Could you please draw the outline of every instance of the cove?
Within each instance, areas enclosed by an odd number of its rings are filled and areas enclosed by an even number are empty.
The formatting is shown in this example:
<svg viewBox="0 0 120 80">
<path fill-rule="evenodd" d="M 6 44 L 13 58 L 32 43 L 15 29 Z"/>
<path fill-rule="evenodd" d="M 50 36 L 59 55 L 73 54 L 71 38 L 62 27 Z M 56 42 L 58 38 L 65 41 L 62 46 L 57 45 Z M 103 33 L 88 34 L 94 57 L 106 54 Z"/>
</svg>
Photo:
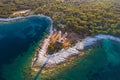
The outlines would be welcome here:
<svg viewBox="0 0 120 80">
<path fill-rule="evenodd" d="M 34 51 L 35 46 L 33 45 L 37 45 L 40 40 L 42 40 L 47 32 L 48 27 L 52 26 L 51 25 L 51 21 L 48 17 L 42 16 L 38 15 L 40 16 L 34 16 L 24 17 L 15 19 L 0 19 L 1 23 L 0 24 L 0 80 L 24 80 L 23 74 L 24 76 L 24 74 L 22 70 L 22 67 L 26 65 L 24 64 L 28 64 L 27 59 L 31 57 Z"/>
<path fill-rule="evenodd" d="M 0 23 L 0 69 L 0 80 L 33 80 L 36 74 L 37 73 L 32 72 L 31 67 L 32 58 L 33 58 L 35 50 L 38 46 L 39 45 L 41 40 L 45 37 L 45 35 L 47 32 L 48 27 L 50 27 L 52 22 L 50 18 L 43 16 L 31 16 L 27 17 L 23 17 L 11 19 L 0 19 L 0 21 L 4 21 Z M 86 50 L 85 51 L 86 56 L 80 58 L 72 62 L 75 62 L 73 63 L 66 68 L 64 68 L 61 70 L 56 71 L 50 74 L 51 75 L 39 76 L 41 77 L 37 79 L 40 80 L 120 80 L 119 74 L 120 72 L 120 42 L 118 38 L 116 38 L 110 37 L 113 39 L 104 39 L 98 43 L 97 44 L 94 48 Z M 91 42 L 90 43 L 86 43 L 84 44 L 89 45 L 94 44 Z M 98 37 L 99 36 L 95 37 L 95 41 L 96 41 Z M 94 39 L 92 39 L 89 41 L 93 41 L 94 43 Z"/>
</svg>

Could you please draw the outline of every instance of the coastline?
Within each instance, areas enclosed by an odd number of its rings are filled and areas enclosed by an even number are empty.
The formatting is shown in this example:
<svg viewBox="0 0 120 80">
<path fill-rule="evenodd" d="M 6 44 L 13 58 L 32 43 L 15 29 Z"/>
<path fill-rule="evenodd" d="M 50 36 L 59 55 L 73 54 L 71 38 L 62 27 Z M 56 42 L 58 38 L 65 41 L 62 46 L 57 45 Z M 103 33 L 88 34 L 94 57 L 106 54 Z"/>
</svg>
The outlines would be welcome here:
<svg viewBox="0 0 120 80">
<path fill-rule="evenodd" d="M 88 37 L 82 40 L 81 43 L 79 40 L 75 45 L 75 46 L 67 48 L 68 49 L 63 49 L 57 52 L 52 55 L 45 55 L 45 53 L 47 53 L 42 50 L 39 50 L 38 54 L 36 58 L 36 60 L 34 66 L 40 66 L 44 65 L 45 62 L 46 64 L 45 68 L 50 68 L 55 67 L 55 66 L 65 62 L 68 62 L 66 61 L 70 58 L 69 57 L 73 56 L 78 55 L 80 54 L 82 50 L 85 50 L 85 48 L 92 46 L 96 44 L 97 44 L 98 41 L 105 40 L 106 39 L 115 41 L 120 42 L 120 38 L 109 35 L 100 34 L 98 35 L 97 35 L 93 37 Z M 48 49 L 46 48 L 44 48 L 45 51 Z M 39 51 L 43 51 L 42 53 Z M 49 39 L 48 42 L 49 44 Z M 44 41 L 43 42 L 44 44 Z"/>
<path fill-rule="evenodd" d="M 93 45 L 97 44 L 97 42 L 102 40 L 107 39 L 115 41 L 120 42 L 120 38 L 109 35 L 108 35 L 101 34 L 97 35 L 93 37 L 89 36 L 90 37 L 87 37 L 81 41 L 79 41 L 72 47 L 68 47 L 67 49 L 63 49 L 58 52 L 53 54 L 54 55 L 49 55 L 39 54 L 35 55 L 35 57 L 36 58 L 34 61 L 33 59 L 33 64 L 35 61 L 36 59 L 40 58 L 39 59 L 37 64 L 39 65 L 35 65 L 39 67 L 40 68 L 35 71 L 38 71 L 39 70 L 42 65 L 43 67 L 43 65 L 47 60 L 48 59 L 49 59 L 47 63 L 46 64 L 45 69 L 49 71 L 53 71 L 52 70 L 54 71 L 55 69 L 59 69 L 60 64 L 61 65 L 64 65 L 68 63 L 69 61 L 74 60 L 75 60 L 75 57 L 73 56 L 77 56 L 81 54 L 82 52 L 80 51 L 86 50 L 84 49 L 90 46 L 94 46 Z M 50 17 L 42 15 L 31 15 L 29 16 L 24 17 L 10 18 L 9 20 L 9 18 L 5 20 L 6 19 L 0 19 L 0 22 L 9 22 L 21 19 L 23 19 L 31 17 L 35 17 L 40 16 L 48 18 L 51 22 L 51 26 L 49 30 L 51 33 L 48 35 L 46 36 L 49 36 L 46 41 L 48 40 L 49 43 L 49 39 L 52 34 L 52 28 L 53 30 L 52 25 L 52 19 Z M 44 58 L 38 57 L 36 57 L 37 56 L 44 56 Z M 44 43 L 45 42 L 43 41 L 47 38 L 43 39 L 44 40 L 40 42 Z M 47 71 L 43 71 L 43 73 L 47 73 Z M 43 44 L 39 45 L 42 46 L 42 45 Z M 84 55 L 85 54 L 81 55 L 84 56 Z M 32 68 L 34 67 L 33 65 Z M 33 70 L 35 70 L 34 68 Z"/>
<path fill-rule="evenodd" d="M 10 18 L 0 18 L 0 23 L 8 22 L 15 21 L 28 18 L 35 17 L 44 17 L 51 21 L 51 25 L 53 23 L 52 19 L 48 16 L 46 16 L 42 14 L 36 14 L 38 15 L 34 15 L 22 16 Z"/>
<path fill-rule="evenodd" d="M 77 60 L 81 59 L 87 56 L 84 52 L 80 52 L 82 53 L 77 55 L 71 56 L 64 62 L 60 62 L 62 63 L 55 65 L 57 66 L 52 67 L 48 67 L 48 68 L 45 67 L 43 68 L 41 73 L 40 74 L 41 78 L 45 79 L 44 78 L 46 79 L 50 77 L 54 77 L 57 73 L 58 75 L 60 71 L 64 70 L 73 66 L 78 66 L 74 63 L 78 61 Z M 33 69 L 35 71 L 40 70 L 38 69 L 42 67 L 37 67 Z M 38 79 L 39 79 L 39 78 L 38 77 Z"/>
<path fill-rule="evenodd" d="M 11 25 L 11 22 L 16 23 L 18 19 L 19 20 L 24 22 L 24 19 L 28 18 L 26 19 L 30 18 L 28 17 L 37 18 L 44 19 L 49 22 L 49 25 L 44 25 L 46 26 L 45 31 L 44 30 L 44 28 L 43 28 L 40 30 L 38 35 L 41 35 L 37 37 L 38 41 L 37 39 L 36 42 L 34 40 L 35 43 L 29 45 L 28 48 L 29 49 L 27 53 L 27 49 L 26 52 L 22 52 L 24 53 L 26 54 L 21 54 L 20 56 L 16 57 L 14 58 L 16 58 L 15 61 L 11 64 L 7 64 L 4 66 L 3 67 L 4 71 L 2 72 L 1 70 L 1 73 L 3 73 L 3 76 L 1 77 L 6 77 L 4 76 L 8 74 L 13 75 L 15 72 L 16 76 L 20 79 L 18 80 L 22 80 L 22 77 L 27 77 L 28 74 L 28 77 L 30 72 L 34 73 L 29 75 L 32 76 L 27 78 L 31 78 L 31 77 L 33 78 L 36 73 L 35 74 L 33 70 L 31 70 L 31 65 L 32 59 L 34 55 L 34 53 L 39 44 L 39 42 L 40 44 L 42 40 L 40 39 L 43 39 L 48 32 L 46 32 L 47 28 L 49 28 L 51 24 L 51 22 L 52 22 L 50 18 L 46 16 L 36 15 L 34 15 L 30 16 L 29 17 L 27 16 L 22 18 L 21 20 L 21 18 L 17 19 L 19 18 L 15 19 L 11 18 L 10 22 L 9 20 L 6 21 L 8 22 L 2 21 L 1 20 L 1 24 L 5 25 L 10 23 Z M 7 80 L 11 79 L 9 80 L 13 80 L 12 78 L 15 76 L 12 76 Z M 25 27 L 27 26 L 20 26 L 20 30 L 21 29 Z M 12 70 L 13 67 L 15 71 L 11 72 Z M 44 32 L 42 34 L 41 33 L 43 30 Z M 19 66 L 14 66 L 14 65 L 18 65 Z M 19 60 L 19 62 L 17 61 L 16 60 Z M 26 75 L 23 76 L 23 74 L 24 74 Z M 15 48 L 14 51 L 16 51 Z M 31 19 L 30 21 L 32 22 Z M 32 79 L 27 79 L 30 80 Z M 9 18 L 5 18 L 7 19 Z M 23 45 L 25 45 L 24 43 Z M 21 73 L 22 75 L 20 75 Z M 19 29 L 18 30 L 19 32 Z"/>
</svg>

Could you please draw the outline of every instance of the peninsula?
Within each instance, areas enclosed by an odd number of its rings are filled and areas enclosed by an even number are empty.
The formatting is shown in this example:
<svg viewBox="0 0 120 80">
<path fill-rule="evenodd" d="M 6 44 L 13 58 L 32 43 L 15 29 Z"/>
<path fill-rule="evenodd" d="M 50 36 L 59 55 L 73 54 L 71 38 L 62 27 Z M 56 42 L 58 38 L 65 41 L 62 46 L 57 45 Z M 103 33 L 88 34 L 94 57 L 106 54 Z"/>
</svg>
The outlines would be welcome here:
<svg viewBox="0 0 120 80">
<path fill-rule="evenodd" d="M 68 63 L 72 61 L 69 60 L 75 60 L 75 58 L 80 58 L 86 55 L 85 51 L 89 49 L 94 49 L 95 46 L 105 40 L 108 40 L 120 43 L 120 1 L 118 0 L 13 0 L 9 1 L 8 0 L 4 0 L 0 1 L 0 24 L 2 24 L 8 22 L 18 21 L 22 19 L 32 19 L 24 24 L 29 24 L 27 29 L 22 28 L 24 30 L 20 32 L 24 32 L 19 36 L 25 36 L 26 33 L 30 38 L 32 40 L 31 34 L 35 35 L 39 33 L 36 32 L 40 30 L 39 34 L 46 34 L 44 38 L 40 39 L 41 40 L 38 44 L 33 53 L 30 63 L 29 68 L 27 67 L 31 72 L 25 74 L 28 77 L 32 76 L 31 80 L 33 80 L 33 77 L 38 71 L 38 76 L 40 71 L 42 72 L 43 67 L 46 71 L 47 70 L 45 73 L 59 69 L 58 66 L 63 66 Z M 114 49 L 117 51 L 111 51 L 110 57 L 108 53 L 105 54 L 109 57 L 105 58 L 105 60 L 108 61 L 107 67 L 108 66 L 112 69 L 111 67 L 112 63 L 118 64 L 120 63 L 119 54 L 119 49 Z M 46 23 L 48 27 L 47 28 L 47 32 L 43 32 L 41 27 L 45 26 Z M 85 76 L 89 77 L 88 75 L 96 72 L 92 71 L 86 71 L 86 75 Z M 49 21 L 50 21 L 50 25 L 49 22 L 45 21 L 43 23 L 41 17 L 43 17 Z M 99 67 L 101 71 L 105 69 L 107 69 Z M 39 17 L 39 19 L 35 19 L 32 17 Z M 21 54 L 22 57 L 24 57 L 24 54 Z M 33 25 L 32 22 L 36 22 Z M 15 35 L 15 39 L 18 38 Z M 35 40 L 39 39 L 35 37 Z M 32 44 L 30 45 L 34 44 L 34 39 Z M 106 52 L 108 51 L 106 50 L 102 52 Z M 98 75 L 97 72 L 95 75 L 99 76 Z M 108 49 L 108 50 L 110 54 L 109 50 L 113 48 Z M 23 74 L 24 76 L 24 72 L 19 75 Z M 34 27 L 38 27 L 39 28 L 34 28 Z M 0 38 L 2 39 L 1 36 L 0 34 Z M 53 79 L 54 80 L 59 80 L 57 79 Z M 21 24 L 21 26 L 25 26 L 23 25 Z M 32 31 L 31 29 L 30 27 L 32 27 Z M 48 80 L 52 80 L 52 79 L 48 79 Z M 31 32 L 28 31 L 31 30 Z M 3 31 L 4 33 L 4 28 Z M 44 69 L 43 72 L 44 74 Z M 25 79 L 28 80 L 30 79 Z M 83 79 L 86 80 L 88 79 Z M 93 80 L 95 79 L 90 79 Z M 33 33 L 32 32 L 33 29 Z"/>
<path fill-rule="evenodd" d="M 34 67 L 38 67 L 43 66 L 46 62 L 46 66 L 45 67 L 49 68 L 54 67 L 58 64 L 60 64 L 66 61 L 66 63 L 68 59 L 72 56 L 79 55 L 83 56 L 85 54 L 80 51 L 87 49 L 85 48 L 87 48 L 91 46 L 93 46 L 99 42 L 99 41 L 104 40 L 106 39 L 115 41 L 119 43 L 120 43 L 120 38 L 109 35 L 101 34 L 97 35 L 93 37 L 85 37 L 87 38 L 80 40 L 82 39 L 78 39 L 76 43 L 70 47 L 69 45 L 66 49 L 65 47 L 67 46 L 63 46 L 62 48 L 58 48 L 58 46 L 62 44 L 63 45 L 67 44 L 62 41 L 61 40 L 60 42 L 61 38 L 63 39 L 63 37 L 59 38 L 56 42 L 57 44 L 57 46 L 52 47 L 56 50 L 53 52 L 51 52 L 51 49 L 49 52 L 49 46 L 51 46 L 51 41 L 53 41 L 53 37 L 54 37 L 56 33 L 55 34 L 53 30 L 53 32 L 45 38 L 41 44 L 39 49 L 37 49 L 36 59 L 35 57 L 33 64 Z M 59 33 L 60 35 L 61 33 L 62 32 L 58 32 L 57 37 Z M 54 39 L 56 40 L 55 37 Z"/>
</svg>

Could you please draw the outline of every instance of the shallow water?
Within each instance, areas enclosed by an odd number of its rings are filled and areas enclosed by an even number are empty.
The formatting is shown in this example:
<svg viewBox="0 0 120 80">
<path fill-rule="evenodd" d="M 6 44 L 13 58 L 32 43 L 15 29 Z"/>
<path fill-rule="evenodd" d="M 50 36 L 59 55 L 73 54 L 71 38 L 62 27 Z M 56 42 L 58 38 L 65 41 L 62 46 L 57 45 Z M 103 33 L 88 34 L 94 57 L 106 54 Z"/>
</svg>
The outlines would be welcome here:
<svg viewBox="0 0 120 80">
<path fill-rule="evenodd" d="M 59 71 L 60 72 L 53 73 L 54 77 L 53 76 L 47 80 L 120 80 L 120 75 L 119 77 L 120 71 L 120 44 L 116 42 L 108 40 L 103 40 L 100 44 L 93 49 L 89 51 L 84 51 L 86 52 L 86 56 L 75 61 L 74 64 L 69 66 L 69 67 Z M 43 78 L 43 80 L 45 80 L 48 78 Z"/>
<path fill-rule="evenodd" d="M 24 80 L 25 77 L 24 72 L 25 69 L 22 69 L 26 67 L 30 63 L 32 63 L 27 61 L 31 61 L 31 56 L 33 56 L 33 51 L 34 51 L 37 44 L 44 36 L 46 32 L 47 28 L 51 25 L 51 21 L 44 17 L 31 17 L 29 18 L 20 20 L 4 23 L 0 23 L 0 56 L 0 80 Z"/>
<path fill-rule="evenodd" d="M 30 17 L 30 18 L 13 22 L 7 23 L 1 23 L 0 26 L 0 56 L 0 80 L 33 80 L 36 74 L 31 72 L 32 71 L 30 67 L 33 55 L 35 50 L 38 45 L 40 40 L 43 39 L 46 32 L 46 30 L 50 25 L 51 24 L 49 20 L 47 18 L 43 17 Z M 75 63 L 63 69 L 55 72 L 51 73 L 52 76 L 48 75 L 46 75 L 47 77 L 42 76 L 40 75 L 38 80 L 120 80 L 120 75 L 119 77 L 120 71 L 120 44 L 114 41 L 108 40 L 107 39 L 102 41 L 99 44 L 91 50 L 85 50 L 86 56 L 82 57 L 77 60 L 73 61 Z"/>
</svg>

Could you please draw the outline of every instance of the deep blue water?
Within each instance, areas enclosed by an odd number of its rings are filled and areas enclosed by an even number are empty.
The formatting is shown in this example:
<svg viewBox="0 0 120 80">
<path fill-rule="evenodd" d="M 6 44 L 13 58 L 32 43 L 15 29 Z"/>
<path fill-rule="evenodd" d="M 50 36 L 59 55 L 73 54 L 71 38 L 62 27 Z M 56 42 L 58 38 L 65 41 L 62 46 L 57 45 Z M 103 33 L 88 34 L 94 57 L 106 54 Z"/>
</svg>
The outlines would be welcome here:
<svg viewBox="0 0 120 80">
<path fill-rule="evenodd" d="M 0 23 L 0 80 L 4 80 L 4 79 L 8 80 L 12 80 L 15 78 L 11 78 L 13 76 L 7 76 L 8 75 L 12 73 L 10 70 L 10 69 L 13 69 L 13 71 L 15 70 L 13 68 L 17 67 L 19 66 L 19 62 L 17 62 L 18 64 L 17 64 L 11 68 L 8 67 L 9 65 L 13 64 L 16 59 L 20 56 L 24 56 L 29 54 L 31 54 L 31 52 L 27 53 L 26 53 L 32 45 L 33 45 L 42 39 L 47 30 L 47 29 L 51 24 L 50 20 L 46 19 L 48 18 L 42 17 L 33 17 L 29 18 L 26 19 L 22 20 L 21 20 L 10 22 L 4 23 Z M 5 64 L 7 67 L 3 67 Z M 16 76 L 15 73 L 13 73 L 14 75 L 15 76 Z M 5 77 L 9 77 L 9 78 L 5 78 Z M 4 70 L 7 70 L 7 72 L 6 71 Z M 4 73 L 5 73 L 4 75 L 3 73 Z M 7 74 L 6 76 L 6 74 L 7 73 Z"/>
<path fill-rule="evenodd" d="M 30 71 L 30 67 L 32 56 L 33 58 L 34 51 L 36 48 L 35 44 L 39 43 L 40 40 L 44 38 L 44 34 L 46 33 L 47 29 L 51 24 L 49 20 L 47 18 L 43 17 L 32 17 L 30 18 L 7 23 L 1 23 L 0 26 L 0 80 L 33 80 L 32 74 Z M 71 65 L 57 72 L 53 73 L 50 74 L 53 75 L 55 76 L 50 77 L 50 75 L 45 75 L 48 77 L 45 77 L 45 78 L 41 76 L 42 79 L 40 80 L 120 80 L 120 43 L 113 41 L 107 40 L 103 40 L 97 46 L 92 49 L 85 51 L 86 56 L 82 57 L 77 60 L 74 61 L 74 64 Z M 34 74 L 33 74 L 34 76 L 36 75 Z M 27 75 L 26 73 L 27 71 Z"/>
</svg>

